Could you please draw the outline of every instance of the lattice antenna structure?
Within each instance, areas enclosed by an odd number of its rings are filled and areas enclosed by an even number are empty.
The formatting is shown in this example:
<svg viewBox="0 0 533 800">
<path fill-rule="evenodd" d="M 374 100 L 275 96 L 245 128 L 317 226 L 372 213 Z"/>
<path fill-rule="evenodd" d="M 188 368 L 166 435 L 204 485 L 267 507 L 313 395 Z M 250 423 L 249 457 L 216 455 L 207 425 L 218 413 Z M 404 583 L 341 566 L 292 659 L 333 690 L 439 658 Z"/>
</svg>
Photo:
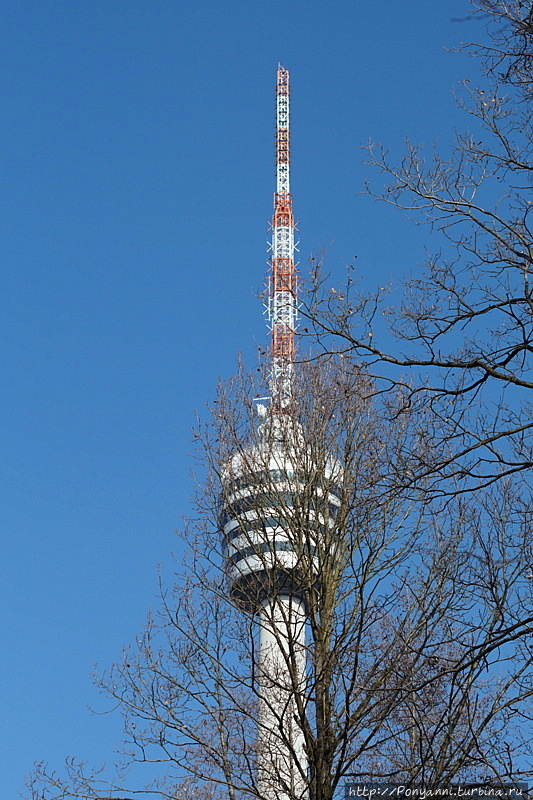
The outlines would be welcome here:
<svg viewBox="0 0 533 800">
<path fill-rule="evenodd" d="M 295 250 L 295 227 L 290 189 L 289 71 L 278 64 L 276 92 L 276 191 L 274 195 L 274 211 L 272 221 L 272 234 L 268 305 L 268 323 L 271 334 L 271 358 L 270 389 L 274 411 L 286 411 L 290 408 L 295 354 L 295 337 L 298 315 L 297 280 L 294 256 Z"/>
</svg>

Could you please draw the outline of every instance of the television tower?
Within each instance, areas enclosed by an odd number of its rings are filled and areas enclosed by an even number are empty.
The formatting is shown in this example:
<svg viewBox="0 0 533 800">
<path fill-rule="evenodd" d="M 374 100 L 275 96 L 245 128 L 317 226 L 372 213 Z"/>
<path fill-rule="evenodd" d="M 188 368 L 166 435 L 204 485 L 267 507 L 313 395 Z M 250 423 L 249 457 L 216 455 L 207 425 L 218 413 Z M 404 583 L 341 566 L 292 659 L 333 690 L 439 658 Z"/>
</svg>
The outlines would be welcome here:
<svg viewBox="0 0 533 800">
<path fill-rule="evenodd" d="M 290 181 L 289 76 L 288 69 L 278 65 L 276 91 L 276 175 L 267 312 L 271 341 L 269 373 L 270 405 L 258 408 L 261 419 L 255 446 L 244 447 L 226 465 L 222 478 L 223 499 L 220 522 L 224 537 L 231 598 L 241 609 L 256 615 L 259 629 L 258 653 L 255 666 L 258 701 L 258 725 L 256 771 L 256 789 L 262 800 L 305 800 L 308 793 L 308 765 L 302 721 L 305 715 L 306 679 L 306 612 L 303 583 L 312 579 L 315 572 L 315 546 L 325 521 L 321 507 L 337 508 L 340 502 L 334 491 L 334 480 L 339 468 L 333 460 L 322 469 L 322 487 L 310 501 L 303 461 L 308 462 L 303 432 L 293 412 L 295 340 L 298 310 L 293 214 Z"/>
</svg>

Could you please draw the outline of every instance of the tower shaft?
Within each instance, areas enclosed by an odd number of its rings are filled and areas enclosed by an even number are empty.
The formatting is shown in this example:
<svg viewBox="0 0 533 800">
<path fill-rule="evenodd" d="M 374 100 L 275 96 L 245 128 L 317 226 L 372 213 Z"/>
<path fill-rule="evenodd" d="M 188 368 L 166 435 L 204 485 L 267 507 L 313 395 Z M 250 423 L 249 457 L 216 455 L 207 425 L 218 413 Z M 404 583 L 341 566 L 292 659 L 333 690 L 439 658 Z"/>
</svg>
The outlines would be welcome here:
<svg viewBox="0 0 533 800">
<path fill-rule="evenodd" d="M 271 267 L 269 282 L 268 316 L 272 339 L 271 346 L 271 365 L 270 388 L 275 412 L 286 408 L 290 405 L 295 349 L 295 335 L 298 313 L 296 272 L 294 257 L 295 247 L 294 232 L 295 228 L 290 187 L 290 114 L 289 74 L 287 69 L 278 65 L 276 91 L 276 191 L 274 195 L 274 211 L 272 220 Z"/>
<path fill-rule="evenodd" d="M 266 800 L 303 800 L 307 793 L 307 762 L 303 732 L 298 722 L 297 695 L 302 703 L 305 696 L 306 636 L 306 615 L 303 601 L 294 596 L 281 594 L 264 600 L 259 611 L 259 650 L 257 663 L 258 691 L 259 697 L 257 779 L 259 795 Z"/>
</svg>

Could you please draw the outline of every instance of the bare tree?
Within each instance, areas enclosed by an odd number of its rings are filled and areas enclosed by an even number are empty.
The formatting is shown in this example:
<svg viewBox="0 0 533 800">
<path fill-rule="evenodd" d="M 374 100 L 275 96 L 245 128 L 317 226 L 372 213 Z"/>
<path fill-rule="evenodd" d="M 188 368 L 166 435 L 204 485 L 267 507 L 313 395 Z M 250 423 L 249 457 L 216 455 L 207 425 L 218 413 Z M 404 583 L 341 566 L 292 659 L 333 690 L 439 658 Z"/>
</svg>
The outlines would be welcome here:
<svg viewBox="0 0 533 800">
<path fill-rule="evenodd" d="M 210 422 L 198 431 L 205 474 L 196 499 L 197 514 L 184 532 L 190 549 L 172 587 L 162 591 L 161 609 L 149 619 L 145 632 L 110 672 L 98 678 L 100 688 L 125 715 L 125 764 L 143 763 L 153 781 L 144 788 L 127 789 L 127 773 L 112 780 L 71 760 L 63 774 L 39 764 L 29 783 L 29 796 L 36 800 L 73 798 L 198 797 L 208 800 L 270 797 L 271 787 L 294 800 L 331 800 L 346 781 L 376 780 L 422 782 L 441 786 L 457 780 L 513 780 L 530 775 L 531 742 L 527 727 L 531 718 L 533 603 L 530 579 L 532 510 L 515 487 L 503 480 L 474 499 L 451 499 L 440 509 L 420 482 L 415 490 L 401 488 L 411 459 L 429 458 L 432 446 L 419 417 L 406 412 L 392 419 L 386 403 L 376 401 L 374 383 L 349 357 L 302 366 L 296 377 L 293 407 L 275 425 L 271 415 L 258 427 L 254 399 L 262 390 L 245 372 L 220 391 Z M 258 604 L 262 590 L 269 593 L 273 617 L 286 614 L 286 600 L 306 603 L 306 638 L 286 627 L 279 635 L 284 682 L 274 674 L 257 675 Z M 273 765 L 268 789 L 258 778 L 258 730 L 264 723 L 265 678 L 270 692 L 283 692 L 288 699 L 283 713 L 273 700 L 269 705 L 268 745 L 291 753 L 296 771 L 300 768 L 293 729 L 296 725 L 306 758 L 300 781 L 289 787 L 285 772 Z M 260 566 L 261 581 L 247 582 L 243 564 L 251 557 Z M 271 454 L 277 450 L 292 455 L 273 468 Z M 305 680 L 298 665 L 305 647 Z M 394 399 L 393 407 L 406 407 L 402 399 Z"/>
<path fill-rule="evenodd" d="M 451 143 L 448 152 L 425 155 L 424 148 L 407 142 L 405 155 L 399 164 L 393 163 L 384 147 L 371 141 L 368 146 L 368 162 L 385 177 L 382 190 L 369 189 L 371 194 L 442 234 L 441 250 L 429 257 L 424 270 L 405 282 L 402 302 L 393 302 L 385 288 L 361 293 L 350 269 L 346 286 L 333 292 L 315 263 L 313 289 L 306 311 L 322 349 L 349 351 L 373 372 L 382 391 L 391 385 L 403 385 L 408 404 L 431 409 L 435 422 L 434 435 L 441 438 L 441 457 L 418 465 L 417 476 L 432 476 L 443 492 L 447 490 L 440 479 L 454 478 L 451 491 L 485 485 L 500 477 L 532 468 L 532 420 L 533 288 L 532 284 L 533 244 L 531 227 L 532 195 L 533 12 L 530 0 L 470 0 L 473 18 L 486 25 L 489 36 L 485 44 L 465 44 L 463 48 L 473 56 L 481 73 L 480 86 L 465 80 L 456 101 L 468 117 L 468 129 Z"/>
</svg>

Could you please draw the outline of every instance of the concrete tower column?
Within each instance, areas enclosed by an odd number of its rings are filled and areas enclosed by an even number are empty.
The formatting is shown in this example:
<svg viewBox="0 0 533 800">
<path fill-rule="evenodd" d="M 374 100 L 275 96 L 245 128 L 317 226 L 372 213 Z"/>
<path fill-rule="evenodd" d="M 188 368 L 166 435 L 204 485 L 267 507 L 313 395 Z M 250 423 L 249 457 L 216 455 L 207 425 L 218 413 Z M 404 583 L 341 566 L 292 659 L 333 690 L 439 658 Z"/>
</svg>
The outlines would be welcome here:
<svg viewBox="0 0 533 800">
<path fill-rule="evenodd" d="M 307 760 L 302 729 L 298 722 L 299 718 L 296 697 L 305 698 L 306 666 L 306 617 L 304 603 L 295 596 L 280 595 L 263 601 L 258 613 L 259 633 L 259 650 L 257 666 L 259 701 L 258 725 L 259 731 L 257 770 L 258 789 L 263 800 L 294 800 L 306 796 Z"/>
<path fill-rule="evenodd" d="M 318 469 L 310 466 L 299 428 L 290 419 L 287 423 L 286 447 L 279 446 L 279 440 L 268 434 L 281 428 L 281 422 L 275 419 L 261 431 L 258 445 L 232 458 L 222 479 L 223 492 L 220 521 L 225 543 L 226 571 L 232 601 L 246 613 L 255 615 L 258 626 L 258 651 L 255 665 L 258 699 L 258 721 L 256 782 L 261 800 L 305 800 L 308 796 L 308 763 L 302 726 L 305 722 L 307 709 L 306 672 L 307 654 L 306 635 L 307 609 L 304 601 L 305 587 L 312 584 L 318 568 L 317 550 L 324 535 L 331 527 L 340 502 L 339 493 L 342 471 L 337 461 L 331 458 Z M 302 465 L 306 465 L 316 484 L 311 497 Z"/>
</svg>

